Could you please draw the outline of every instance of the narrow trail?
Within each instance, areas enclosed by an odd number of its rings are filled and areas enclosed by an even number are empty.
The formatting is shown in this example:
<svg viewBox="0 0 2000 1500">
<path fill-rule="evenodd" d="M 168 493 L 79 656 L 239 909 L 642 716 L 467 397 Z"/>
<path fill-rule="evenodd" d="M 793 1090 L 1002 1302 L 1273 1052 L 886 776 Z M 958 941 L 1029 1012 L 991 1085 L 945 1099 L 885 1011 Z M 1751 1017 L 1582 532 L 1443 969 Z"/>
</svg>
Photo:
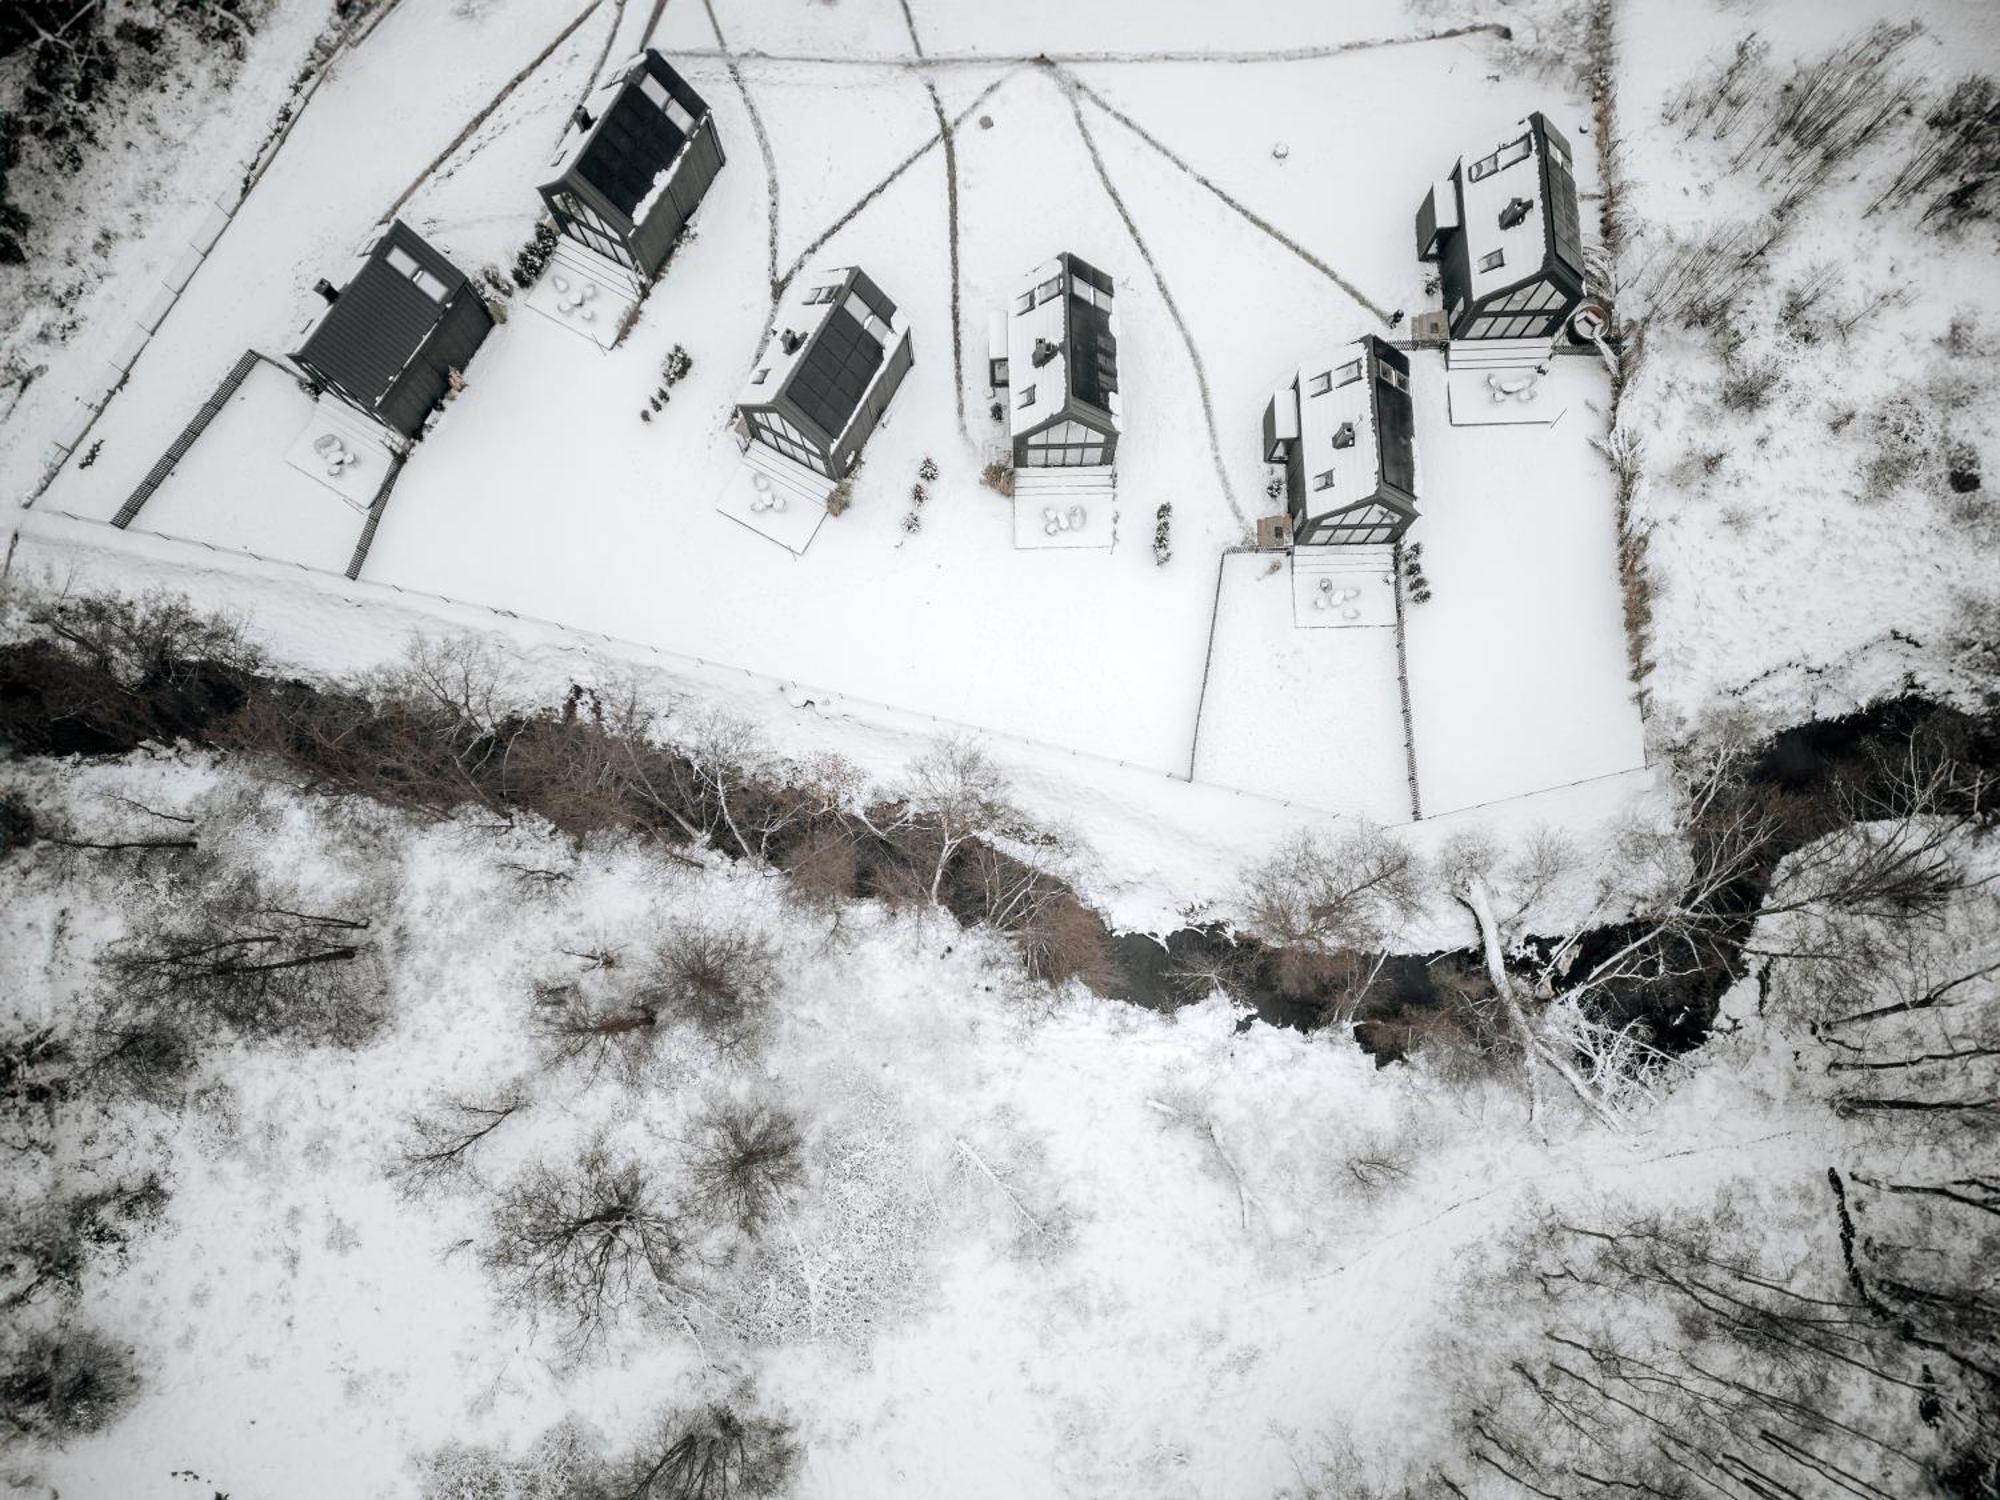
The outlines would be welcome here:
<svg viewBox="0 0 2000 1500">
<path fill-rule="evenodd" d="M 1161 298 L 1184 342 L 1198 385 L 1213 465 L 1225 499 L 1247 535 L 1252 525 L 1234 492 L 1221 449 L 1212 393 L 1198 347 L 1162 273 L 1125 202 L 1111 178 L 1095 138 L 1084 116 L 1081 100 L 1068 74 L 1059 69 L 1052 69 L 1053 80 L 1069 104 L 1077 128 L 1101 182 L 1140 255 L 1152 275 Z"/>
<path fill-rule="evenodd" d="M 391 204 L 382 216 L 385 221 L 395 216 L 421 188 L 512 95 L 534 73 L 601 7 L 603 0 L 591 0 L 527 65 L 510 78 L 484 107 L 478 111 L 450 143 L 430 161 Z"/>
<path fill-rule="evenodd" d="M 703 6 L 720 50 L 712 55 L 723 62 L 749 116 L 765 167 L 768 193 L 767 234 L 767 278 L 774 303 L 783 294 L 778 272 L 780 206 L 777 165 L 767 129 L 734 53 L 730 49 L 711 0 L 703 0 Z M 655 17 L 664 7 L 663 3 L 655 10 Z"/>
<path fill-rule="evenodd" d="M 774 295 L 780 295 L 811 257 L 861 212 L 878 198 L 906 172 L 946 138 L 946 132 L 941 130 L 916 147 L 895 165 L 872 187 L 801 250 L 775 284 Z M 998 88 L 1014 75 L 1015 69 L 995 79 L 962 110 L 946 122 L 953 129 L 960 126 L 987 101 Z"/>
<path fill-rule="evenodd" d="M 946 178 L 952 360 L 956 419 L 962 440 L 971 443 L 966 417 L 961 302 L 961 273 L 959 231 L 959 195 L 955 128 L 947 116 L 935 82 L 927 76 L 922 80 L 937 122 L 944 156 Z M 899 0 L 914 51 L 920 58 L 925 54 L 909 0 Z"/>
<path fill-rule="evenodd" d="M 581 92 L 578 99 L 579 105 L 585 100 L 603 73 L 622 26 L 628 0 L 615 0 L 615 12 L 610 26 L 606 31 L 604 43 L 599 52 L 593 65 L 586 74 Z"/>
<path fill-rule="evenodd" d="M 938 69 L 1024 65 L 1061 66 L 1091 64 L 1134 65 L 1189 63 L 1284 63 L 1313 61 L 1366 51 L 1416 45 L 1482 34 L 1511 38 L 1511 28 L 1501 23 L 1482 23 L 1413 34 L 1297 48 L 1221 50 L 1115 51 L 953 54 L 919 54 L 912 56 L 831 55 L 750 50 L 741 52 L 683 49 L 676 52 L 676 59 L 782 64 L 811 63 L 860 68 Z"/>
<path fill-rule="evenodd" d="M 1328 264 L 1238 200 L 1176 153 L 1168 146 L 1074 75 L 1065 73 L 1067 85 L 1073 88 L 1261 232 L 1290 251 L 1338 287 L 1347 295 L 1387 327 L 1392 315 L 1380 306 Z"/>
</svg>

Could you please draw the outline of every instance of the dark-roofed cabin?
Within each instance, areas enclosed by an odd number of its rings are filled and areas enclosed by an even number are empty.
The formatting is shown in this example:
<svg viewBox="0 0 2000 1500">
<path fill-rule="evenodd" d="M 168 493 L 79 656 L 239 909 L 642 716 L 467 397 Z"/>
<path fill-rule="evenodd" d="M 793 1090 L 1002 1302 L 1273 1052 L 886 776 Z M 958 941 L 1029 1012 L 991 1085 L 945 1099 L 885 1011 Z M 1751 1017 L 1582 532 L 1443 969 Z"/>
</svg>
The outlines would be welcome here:
<svg viewBox="0 0 2000 1500">
<path fill-rule="evenodd" d="M 1421 260 L 1436 262 L 1452 339 L 1554 339 L 1583 297 L 1585 288 L 1578 205 L 1570 147 L 1563 135 L 1539 111 L 1520 121 L 1497 148 L 1476 159 L 1463 159 L 1426 195 L 1416 219 L 1417 250 Z"/>
<path fill-rule="evenodd" d="M 1417 515 L 1413 409 L 1407 355 L 1371 334 L 1342 349 L 1326 364 L 1309 365 L 1273 396 L 1262 419 L 1265 460 L 1285 467 L 1287 500 L 1296 545 L 1378 544 L 1398 541 Z"/>
<path fill-rule="evenodd" d="M 561 234 L 621 266 L 643 282 L 657 274 L 725 161 L 708 105 L 655 50 L 648 49 L 600 84 L 575 114 L 553 166 L 556 176 L 538 188 Z"/>
<path fill-rule="evenodd" d="M 774 314 L 768 342 L 736 406 L 744 435 L 835 481 L 846 477 L 914 361 L 909 331 L 892 300 L 857 267 L 801 272 Z"/>
<path fill-rule="evenodd" d="M 377 241 L 348 285 L 338 293 L 302 348 L 291 357 L 317 387 L 337 395 L 406 439 L 416 438 L 449 389 L 451 372 L 463 372 L 494 324 L 481 294 L 451 263 L 399 219 Z"/>
<path fill-rule="evenodd" d="M 989 372 L 995 387 L 1010 387 L 1009 421 L 1015 467 L 1093 467 L 1113 464 L 1120 432 L 1116 324 L 1112 278 L 1072 254 L 1063 253 L 1028 275 L 1006 312 L 1005 357 L 993 357 Z"/>
</svg>

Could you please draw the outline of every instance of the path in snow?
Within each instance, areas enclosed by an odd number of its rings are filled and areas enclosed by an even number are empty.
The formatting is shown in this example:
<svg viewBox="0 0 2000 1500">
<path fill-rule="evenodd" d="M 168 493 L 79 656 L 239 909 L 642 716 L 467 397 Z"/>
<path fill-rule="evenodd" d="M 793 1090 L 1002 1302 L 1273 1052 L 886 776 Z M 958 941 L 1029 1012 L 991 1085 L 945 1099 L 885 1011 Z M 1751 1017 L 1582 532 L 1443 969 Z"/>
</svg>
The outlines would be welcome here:
<svg viewBox="0 0 2000 1500">
<path fill-rule="evenodd" d="M 767 226 L 767 274 L 774 303 L 782 297 L 784 286 L 779 280 L 778 269 L 780 211 L 778 169 L 767 129 L 750 90 L 717 18 L 713 0 L 703 0 L 703 5 L 720 50 L 712 55 L 722 61 L 743 102 L 757 140 L 766 172 L 768 203 Z M 756 357 L 761 357 L 764 347 L 760 344 Z"/>
<path fill-rule="evenodd" d="M 934 81 L 926 76 L 924 83 L 939 129 L 939 137 L 944 149 L 947 195 L 948 254 L 950 273 L 950 302 L 955 410 L 961 437 L 971 443 L 965 415 L 959 236 L 959 202 L 957 156 L 953 125 L 947 117 Z M 908 0 L 899 0 L 913 48 L 920 58 L 925 54 Z"/>
<path fill-rule="evenodd" d="M 1163 303 L 1178 330 L 1187 350 L 1200 393 L 1212 461 L 1224 496 L 1241 527 L 1248 533 L 1252 523 L 1237 499 L 1228 475 L 1215 416 L 1213 397 L 1199 349 L 1160 268 L 1140 232 L 1126 204 L 1112 181 L 1095 139 L 1086 122 L 1073 78 L 1065 71 L 1055 70 L 1054 79 L 1068 101 L 1077 128 L 1101 183 L 1117 211 L 1141 257 L 1152 274 Z"/>
<path fill-rule="evenodd" d="M 1482 34 L 1511 38 L 1511 28 L 1501 23 L 1482 23 L 1396 37 L 1375 38 L 1297 48 L 1227 50 L 1039 52 L 1031 53 L 920 54 L 911 57 L 840 55 L 757 51 L 735 52 L 691 48 L 677 49 L 678 58 L 756 63 L 824 63 L 848 66 L 928 69 L 971 66 L 1187 63 L 1275 63 L 1315 61 L 1350 53 L 1426 43 Z"/>
<path fill-rule="evenodd" d="M 1185 160 L 1160 140 L 1073 74 L 1065 72 L 1068 84 L 1256 228 L 1295 254 L 1331 281 L 1366 310 L 1387 326 L 1391 320 L 1390 314 L 1308 249 L 1250 209 Z"/>
</svg>

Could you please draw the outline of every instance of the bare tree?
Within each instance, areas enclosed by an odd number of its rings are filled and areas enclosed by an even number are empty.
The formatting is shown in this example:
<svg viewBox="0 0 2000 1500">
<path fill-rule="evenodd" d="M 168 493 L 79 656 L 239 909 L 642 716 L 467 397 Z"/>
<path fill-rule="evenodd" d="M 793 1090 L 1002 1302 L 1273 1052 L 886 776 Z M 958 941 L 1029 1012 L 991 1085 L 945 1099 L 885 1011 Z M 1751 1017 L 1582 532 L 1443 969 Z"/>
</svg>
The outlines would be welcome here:
<svg viewBox="0 0 2000 1500">
<path fill-rule="evenodd" d="M 911 824 L 919 830 L 931 849 L 929 899 L 933 905 L 939 904 L 945 876 L 960 848 L 978 833 L 1014 824 L 1019 818 L 1011 804 L 1006 777 L 975 739 L 961 736 L 940 739 L 909 765 L 906 810 Z"/>
<path fill-rule="evenodd" d="M 616 1500 L 767 1500 L 789 1493 L 802 1453 L 788 1424 L 743 1409 L 750 1399 L 747 1388 L 729 1401 L 712 1403 L 691 1411 L 671 1410 L 658 1417 L 650 1435 L 632 1454 L 612 1466 L 605 1491 Z"/>
<path fill-rule="evenodd" d="M 688 1200 L 745 1238 L 754 1238 L 799 1189 L 805 1180 L 805 1137 L 797 1117 L 782 1108 L 763 1102 L 729 1100 L 712 1105 L 693 1121 L 683 1148 Z"/>
<path fill-rule="evenodd" d="M 615 1316 L 634 1301 L 671 1300 L 690 1267 L 688 1244 L 677 1216 L 658 1196 L 650 1172 L 637 1161 L 615 1159 L 600 1142 L 589 1147 L 578 1161 L 556 1168 L 545 1164 L 530 1168 L 502 1191 L 482 1258 L 508 1302 L 528 1310 L 551 1312 L 564 1320 L 569 1339 L 579 1347 L 595 1338 Z"/>
<path fill-rule="evenodd" d="M 56 1443 L 100 1431 L 114 1422 L 137 1394 L 139 1381 L 128 1350 L 93 1328 L 72 1325 L 30 1333 L 0 1358 L 0 1421 L 20 1436 Z"/>
<path fill-rule="evenodd" d="M 119 986 L 110 1010 L 115 1019 L 142 1012 L 199 1026 L 217 1024 L 246 1037 L 351 1046 L 371 1040 L 386 1020 L 374 971 L 369 918 L 295 909 L 277 904 L 248 876 L 193 885 L 176 908 L 153 913 L 133 936 L 116 945 L 102 961 Z"/>
<path fill-rule="evenodd" d="M 459 1178 L 469 1170 L 475 1147 L 528 1107 L 532 1097 L 521 1087 L 513 1086 L 486 1102 L 457 1097 L 447 1098 L 435 1113 L 412 1117 L 409 1134 L 391 1171 L 407 1196 L 417 1196 Z"/>
<path fill-rule="evenodd" d="M 753 933 L 686 921 L 670 923 L 654 946 L 632 999 L 636 1012 L 655 1021 L 685 1023 L 717 1046 L 735 1048 L 754 1044 L 769 1023 L 771 1007 L 782 987 L 776 952 L 765 938 Z"/>
</svg>

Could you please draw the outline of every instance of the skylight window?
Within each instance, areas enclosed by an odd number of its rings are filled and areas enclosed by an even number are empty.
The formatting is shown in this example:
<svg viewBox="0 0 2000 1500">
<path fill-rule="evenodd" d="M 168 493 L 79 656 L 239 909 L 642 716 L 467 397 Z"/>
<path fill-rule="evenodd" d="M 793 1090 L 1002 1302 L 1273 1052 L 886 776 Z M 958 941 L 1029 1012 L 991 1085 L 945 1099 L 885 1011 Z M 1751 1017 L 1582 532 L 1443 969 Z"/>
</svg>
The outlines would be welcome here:
<svg viewBox="0 0 2000 1500">
<path fill-rule="evenodd" d="M 1333 488 L 1335 481 L 1334 471 L 1321 471 L 1313 477 L 1312 487 L 1315 492 L 1323 491 Z"/>
<path fill-rule="evenodd" d="M 1053 299 L 1060 294 L 1062 279 L 1060 274 L 1043 282 L 1036 288 L 1036 297 L 1037 303 L 1045 303 Z"/>
<path fill-rule="evenodd" d="M 1526 159 L 1530 154 L 1530 137 L 1525 135 L 1501 148 L 1497 155 L 1499 168 L 1504 169 Z"/>
<path fill-rule="evenodd" d="M 1362 361 L 1358 359 L 1339 366 L 1334 372 L 1336 384 L 1342 386 L 1354 383 L 1362 378 L 1363 370 Z"/>
<path fill-rule="evenodd" d="M 435 301 L 443 301 L 447 291 L 445 283 L 439 278 L 421 267 L 414 257 L 400 247 L 392 247 L 385 258 L 391 268 L 409 279 L 426 295 Z"/>
<path fill-rule="evenodd" d="M 684 135 L 692 134 L 695 125 L 694 116 L 677 100 L 670 99 L 663 108 L 671 124 Z"/>
<path fill-rule="evenodd" d="M 1021 295 L 1017 300 L 1016 309 L 1016 315 L 1024 315 L 1032 311 L 1035 304 L 1034 292 L 1030 291 Z"/>
<path fill-rule="evenodd" d="M 1481 257 L 1478 262 L 1478 269 L 1483 272 L 1497 269 L 1504 264 L 1504 250 L 1496 250 Z"/>
<path fill-rule="evenodd" d="M 1033 383 L 1021 389 L 1017 397 L 1017 407 L 1024 409 L 1032 406 L 1035 402 L 1036 388 Z"/>
<path fill-rule="evenodd" d="M 1332 387 L 1332 375 L 1330 371 L 1312 376 L 1309 383 L 1308 395 L 1313 396 L 1323 395 L 1329 393 Z"/>
</svg>

